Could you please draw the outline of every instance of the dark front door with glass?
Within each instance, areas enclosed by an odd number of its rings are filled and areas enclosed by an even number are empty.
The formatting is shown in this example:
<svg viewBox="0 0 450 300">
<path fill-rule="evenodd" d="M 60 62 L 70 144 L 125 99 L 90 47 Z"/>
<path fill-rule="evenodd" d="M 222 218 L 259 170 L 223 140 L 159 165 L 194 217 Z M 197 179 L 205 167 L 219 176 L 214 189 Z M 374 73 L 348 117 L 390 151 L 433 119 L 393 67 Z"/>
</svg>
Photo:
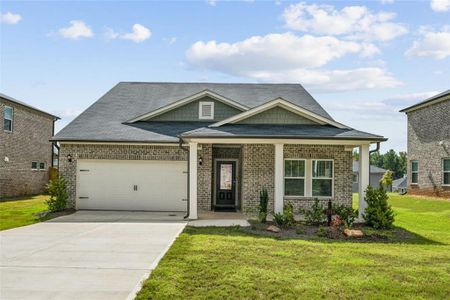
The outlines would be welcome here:
<svg viewBox="0 0 450 300">
<path fill-rule="evenodd" d="M 231 161 L 222 160 L 216 161 L 215 184 L 215 207 L 235 207 L 236 199 L 236 161 Z"/>
</svg>

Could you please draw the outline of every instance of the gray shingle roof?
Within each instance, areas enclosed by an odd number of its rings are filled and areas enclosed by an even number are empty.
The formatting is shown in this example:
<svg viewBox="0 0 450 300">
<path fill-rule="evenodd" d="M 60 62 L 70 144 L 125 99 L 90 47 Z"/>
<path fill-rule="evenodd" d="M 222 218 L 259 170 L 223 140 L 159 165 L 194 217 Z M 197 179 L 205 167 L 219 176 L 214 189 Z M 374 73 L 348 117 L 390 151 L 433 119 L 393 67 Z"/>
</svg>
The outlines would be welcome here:
<svg viewBox="0 0 450 300">
<path fill-rule="evenodd" d="M 395 188 L 406 188 L 407 186 L 407 177 L 404 177 L 399 179 L 393 180 L 392 187 Z"/>
<path fill-rule="evenodd" d="M 417 107 L 431 102 L 438 99 L 443 98 L 450 95 L 450 89 L 448 90 L 447 90 L 438 94 L 424 100 L 418 103 L 408 107 L 401 110 L 399 111 L 402 112 L 407 112 L 412 109 Z"/>
<path fill-rule="evenodd" d="M 54 118 L 55 119 L 60 119 L 59 117 L 49 113 L 23 102 L 9 96 L 2 93 L 0 93 L 0 98 L 6 99 L 6 100 L 23 106 L 39 112 Z"/>
<path fill-rule="evenodd" d="M 370 173 L 383 173 L 383 174 L 388 170 L 372 165 L 370 165 Z M 359 172 L 359 162 L 357 161 L 353 161 L 353 172 Z"/>
<path fill-rule="evenodd" d="M 378 141 L 386 140 L 384 137 L 352 129 L 342 129 L 325 125 L 295 125 L 291 124 L 287 125 L 257 124 L 227 124 L 219 127 L 206 127 L 200 128 L 181 134 L 183 138 L 203 137 L 238 138 L 236 137 L 255 138 L 261 137 L 266 138 L 283 138 L 324 139 L 368 140 Z"/>
<path fill-rule="evenodd" d="M 176 126 L 153 122 L 147 125 L 123 124 L 128 120 L 206 90 L 214 92 L 251 108 L 280 97 L 326 118 L 333 120 L 330 116 L 312 97 L 300 84 L 245 84 L 223 83 L 148 83 L 120 82 L 81 114 L 68 125 L 55 135 L 54 140 L 100 141 L 159 142 L 178 142 L 176 135 L 171 134 L 159 129 L 155 126 Z M 370 135 L 354 130 L 348 130 L 348 132 L 339 132 L 340 137 L 366 137 L 379 139 L 379 136 Z M 184 122 L 176 129 L 169 129 L 181 133 L 183 128 L 190 131 L 197 127 L 205 127 L 205 124 L 199 123 L 189 124 Z M 276 131 L 270 129 L 270 134 L 277 135 Z M 320 133 L 316 130 L 311 133 Z"/>
</svg>

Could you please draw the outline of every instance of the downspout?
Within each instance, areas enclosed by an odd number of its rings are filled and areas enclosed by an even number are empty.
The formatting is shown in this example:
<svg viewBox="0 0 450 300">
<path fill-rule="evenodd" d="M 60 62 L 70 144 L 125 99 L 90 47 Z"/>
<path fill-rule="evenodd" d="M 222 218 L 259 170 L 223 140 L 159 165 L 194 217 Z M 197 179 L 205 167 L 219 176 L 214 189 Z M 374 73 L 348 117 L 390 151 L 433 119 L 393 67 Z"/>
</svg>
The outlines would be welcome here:
<svg viewBox="0 0 450 300">
<path fill-rule="evenodd" d="M 190 160 L 189 149 L 182 146 L 183 142 L 182 138 L 179 138 L 179 147 L 187 153 L 187 196 L 186 200 L 187 204 L 187 212 L 183 219 L 185 219 L 189 218 L 190 212 L 190 196 L 189 198 L 190 192 Z"/>
<path fill-rule="evenodd" d="M 372 150 L 369 151 L 369 156 L 370 158 L 370 154 L 371 154 L 380 150 L 380 142 L 377 142 L 377 144 L 376 149 Z"/>
</svg>

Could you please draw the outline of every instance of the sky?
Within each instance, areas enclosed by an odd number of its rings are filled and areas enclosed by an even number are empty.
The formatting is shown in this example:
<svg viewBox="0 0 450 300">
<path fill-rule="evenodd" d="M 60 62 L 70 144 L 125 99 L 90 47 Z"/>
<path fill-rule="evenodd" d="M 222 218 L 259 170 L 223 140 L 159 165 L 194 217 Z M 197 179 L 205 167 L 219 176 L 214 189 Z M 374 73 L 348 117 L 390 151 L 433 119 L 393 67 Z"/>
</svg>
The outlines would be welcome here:
<svg viewBox="0 0 450 300">
<path fill-rule="evenodd" d="M 399 151 L 406 151 L 406 117 L 399 110 L 450 88 L 450 0 L 399 1 L 395 0 L 365 1 L 208 1 L 44 1 L 1 1 L 0 6 L 0 92 L 62 117 L 56 124 L 56 131 L 61 129 L 120 81 L 288 83 L 301 83 L 335 120 L 359 130 L 382 135 L 390 139 L 381 146 L 382 152 L 392 149 Z"/>
</svg>

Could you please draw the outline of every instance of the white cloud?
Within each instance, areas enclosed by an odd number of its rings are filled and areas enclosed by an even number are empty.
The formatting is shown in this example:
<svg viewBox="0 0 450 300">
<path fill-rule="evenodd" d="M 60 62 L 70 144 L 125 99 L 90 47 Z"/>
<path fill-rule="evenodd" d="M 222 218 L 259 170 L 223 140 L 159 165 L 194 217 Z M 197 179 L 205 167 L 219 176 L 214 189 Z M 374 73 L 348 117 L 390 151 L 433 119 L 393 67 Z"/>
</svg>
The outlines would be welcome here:
<svg viewBox="0 0 450 300">
<path fill-rule="evenodd" d="M 330 91 L 344 91 L 365 89 L 386 88 L 396 87 L 402 83 L 382 68 L 360 68 L 344 70 L 321 70 L 295 69 L 287 71 L 270 71 L 250 72 L 242 74 L 262 82 L 281 82 L 302 83 L 310 90 L 323 92 Z"/>
<path fill-rule="evenodd" d="M 378 53 L 378 49 L 374 45 L 368 44 L 362 44 L 351 41 L 343 41 L 333 37 L 316 37 L 309 35 L 305 35 L 300 37 L 290 33 L 286 33 L 280 34 L 276 33 L 263 36 L 254 36 L 235 43 L 219 43 L 215 41 L 199 41 L 193 44 L 188 50 L 186 54 L 187 60 L 191 65 L 202 68 L 213 69 L 230 73 L 240 73 L 250 71 L 279 70 L 287 70 L 295 68 L 303 68 L 320 67 L 333 60 L 344 56 L 348 54 L 358 54 L 365 57 Z"/>
<path fill-rule="evenodd" d="M 217 2 L 216 0 L 208 0 L 206 1 L 208 5 L 213 6 L 215 6 Z"/>
<path fill-rule="evenodd" d="M 422 57 L 432 57 L 436 59 L 444 59 L 450 56 L 450 27 L 445 27 L 440 31 L 435 32 L 423 27 L 420 31 L 421 39 L 414 41 L 412 45 L 405 53 L 406 56 L 411 57 L 415 56 Z"/>
<path fill-rule="evenodd" d="M 176 43 L 177 39 L 176 37 L 172 37 L 168 39 L 167 38 L 167 43 L 170 45 L 172 45 Z"/>
<path fill-rule="evenodd" d="M 79 20 L 72 20 L 74 21 L 70 21 L 71 26 L 64 28 L 59 29 L 58 33 L 63 37 L 65 38 L 72 39 L 89 38 L 93 36 L 93 33 L 90 27 L 86 25 L 83 21 Z"/>
<path fill-rule="evenodd" d="M 10 24 L 16 24 L 22 19 L 21 15 L 12 13 L 11 12 L 7 12 L 3 14 L 2 13 L 0 19 L 1 23 Z"/>
<path fill-rule="evenodd" d="M 380 0 L 380 3 L 383 4 L 392 4 L 396 1 L 392 0 Z"/>
<path fill-rule="evenodd" d="M 406 33 L 408 30 L 403 24 L 391 22 L 397 16 L 393 13 L 383 12 L 373 13 L 364 6 L 349 6 L 345 7 L 340 10 L 331 5 L 327 5 L 307 4 L 303 2 L 297 4 L 293 4 L 286 8 L 282 16 L 286 27 L 293 30 L 318 34 L 333 35 L 341 35 L 351 39 L 360 39 L 369 40 L 388 41 Z"/>
<path fill-rule="evenodd" d="M 445 12 L 450 10 L 450 0 L 431 0 L 430 5 L 433 11 L 438 12 Z"/>
<path fill-rule="evenodd" d="M 138 24 L 134 24 L 132 28 L 132 32 L 121 35 L 120 38 L 130 40 L 134 42 L 139 43 L 144 41 L 151 37 L 151 30 L 142 25 Z"/>
<path fill-rule="evenodd" d="M 151 30 L 142 25 L 138 24 L 134 24 L 132 27 L 132 32 L 128 33 L 120 34 L 112 29 L 111 28 L 107 28 L 104 34 L 107 39 L 121 39 L 130 40 L 137 43 L 143 42 L 151 37 Z"/>
<path fill-rule="evenodd" d="M 282 34 L 269 34 L 265 36 L 256 36 L 234 43 L 218 43 L 214 41 L 205 42 L 201 41 L 195 43 L 187 50 L 186 55 L 187 62 L 192 66 L 202 69 L 221 72 L 229 75 L 249 78 L 263 82 L 300 82 L 312 89 L 326 91 L 330 90 L 339 91 L 358 89 L 395 87 L 401 83 L 382 68 L 375 67 L 341 70 L 324 70 L 316 68 L 322 67 L 329 62 L 347 55 L 356 54 L 363 56 L 372 55 L 378 52 L 377 48 L 370 44 L 359 43 L 352 41 L 343 41 L 333 37 L 317 37 L 306 35 L 300 37 L 290 33 Z"/>
</svg>

